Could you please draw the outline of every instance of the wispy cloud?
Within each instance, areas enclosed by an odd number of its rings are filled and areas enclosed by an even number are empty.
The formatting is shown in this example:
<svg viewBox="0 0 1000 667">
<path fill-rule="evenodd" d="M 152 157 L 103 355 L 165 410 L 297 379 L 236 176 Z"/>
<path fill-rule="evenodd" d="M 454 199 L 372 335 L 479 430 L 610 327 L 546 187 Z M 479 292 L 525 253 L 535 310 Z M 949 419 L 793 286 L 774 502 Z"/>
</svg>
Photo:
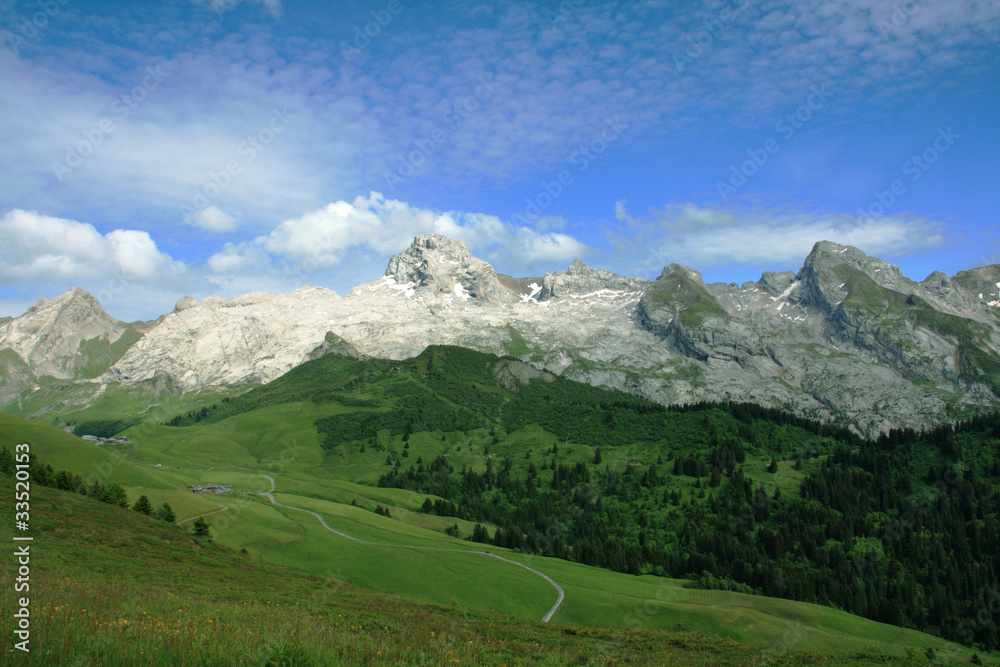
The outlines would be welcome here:
<svg viewBox="0 0 1000 667">
<path fill-rule="evenodd" d="M 857 167 L 862 142 L 921 109 L 925 92 L 1000 66 L 1000 4 L 986 0 L 922 0 L 918 3 L 854 0 L 655 2 L 574 2 L 566 12 L 545 2 L 435 4 L 433 12 L 407 2 L 365 47 L 347 58 L 341 48 L 371 16 L 339 5 L 317 14 L 272 0 L 196 0 L 104 13 L 71 2 L 17 49 L 1 39 L 0 210 L 6 224 L 33 211 L 43 226 L 56 224 L 123 271 L 129 267 L 112 252 L 112 240 L 154 260 L 154 272 L 182 260 L 184 291 L 286 289 L 290 268 L 317 283 L 349 286 L 381 272 L 386 256 L 405 247 L 416 232 L 439 231 L 464 241 L 475 252 L 509 273 L 552 270 L 580 255 L 601 261 L 594 234 L 583 229 L 645 183 L 644 204 L 662 207 L 634 217 L 622 203 L 609 238 L 616 252 L 602 264 L 623 272 L 646 271 L 651 257 L 659 264 L 675 260 L 697 266 L 754 266 L 763 261 L 795 264 L 821 237 L 854 244 L 871 253 L 897 254 L 940 246 L 945 230 L 925 216 L 888 216 L 853 231 L 837 211 L 868 204 L 867 200 L 808 208 L 817 214 L 713 208 L 714 184 L 760 132 L 772 133 L 775 120 L 799 106 L 810 87 L 829 84 L 837 96 L 808 132 L 827 122 L 830 162 L 819 163 L 806 131 L 733 199 L 745 202 L 789 164 L 789 201 L 813 194 L 817 170 L 831 175 L 824 190 L 872 190 L 857 172 L 873 171 L 870 161 Z M 503 222 L 603 128 L 611 116 L 630 128 L 595 168 L 609 182 L 579 184 L 523 227 Z M 4 257 L 3 280 L 95 279 L 93 261 L 53 240 L 51 248 L 22 231 Z M 30 15 L 15 4 L 0 19 L 0 35 L 17 35 Z M 703 181 L 672 185 L 658 168 L 679 164 Z M 393 192 L 385 176 L 403 166 L 415 168 Z M 712 147 L 715 136 L 739 134 L 738 146 Z M 270 128 L 277 112 L 289 118 L 279 133 Z M 905 206 L 919 208 L 921 194 L 913 190 Z M 961 150 L 977 148 L 972 130 Z M 376 189 L 388 196 L 357 196 Z"/>
<path fill-rule="evenodd" d="M 245 3 L 251 5 L 263 5 L 273 18 L 280 18 L 282 11 L 282 4 L 281 0 L 192 0 L 195 4 L 207 7 L 221 17 L 224 14 L 232 10 Z"/>
<path fill-rule="evenodd" d="M 706 208 L 689 203 L 672 204 L 643 216 L 632 216 L 625 201 L 619 201 L 615 208 L 616 219 L 620 224 L 608 232 L 609 240 L 615 248 L 620 263 L 639 275 L 655 278 L 665 264 L 676 262 L 687 264 L 701 272 L 724 269 L 740 269 L 749 275 L 754 271 L 778 267 L 796 270 L 817 241 L 827 240 L 857 247 L 874 256 L 900 256 L 935 248 L 945 244 L 940 225 L 919 217 L 885 216 L 868 225 L 858 226 L 850 214 L 817 214 L 765 211 L 741 211 Z"/>
<path fill-rule="evenodd" d="M 196 33 L 190 25 L 129 24 L 146 50 L 116 48 L 123 68 L 81 54 L 79 69 L 68 66 L 77 55 L 68 43 L 58 45 L 63 58 L 56 69 L 49 58 L 19 56 L 0 48 L 5 84 L 0 100 L 10 119 L 0 132 L 6 151 L 0 165 L 17 174 L 15 185 L 0 204 L 35 207 L 55 196 L 61 205 L 102 206 L 93 191 L 115 200 L 104 209 L 124 208 L 140 197 L 168 216 L 178 202 L 188 202 L 207 177 L 237 157 L 240 144 L 260 129 L 275 106 L 295 109 L 300 117 L 215 204 L 228 211 L 245 209 L 280 218 L 314 208 L 331 195 L 345 197 L 378 186 L 436 129 L 448 133 L 413 179 L 413 189 L 432 183 L 449 187 L 492 188 L 540 174 L 562 162 L 616 113 L 632 128 L 625 142 L 660 140 L 691 127 L 715 123 L 751 127 L 795 102 L 811 84 L 836 83 L 843 104 L 902 94 L 895 84 L 926 85 L 926 73 L 942 68 L 970 70 L 995 66 L 998 57 L 991 40 L 1000 28 L 1000 5 L 981 1 L 922 0 L 906 21 L 885 35 L 878 24 L 893 20 L 891 3 L 809 1 L 792 5 L 772 1 L 743 9 L 717 35 L 713 26 L 724 9 L 742 7 L 738 1 L 659 9 L 654 2 L 620 8 L 612 4 L 584 3 L 556 22 L 546 18 L 544 4 L 501 5 L 465 21 L 404 22 L 405 12 L 355 61 L 340 57 L 337 37 L 317 35 L 275 48 L 272 28 L 240 26 L 247 34 Z M 114 132 L 60 187 L 53 189 L 52 165 L 105 117 L 117 122 Z M 146 66 L 158 65 L 171 76 L 126 119 L 116 119 L 111 105 L 141 83 Z M 712 38 L 701 56 L 679 72 L 675 57 L 704 33 Z M 962 44 L 962 63 L 941 59 L 941 44 Z M 475 98 L 484 75 L 497 82 L 496 93 Z M 198 51 L 177 50 L 170 36 L 201 42 Z M 271 13 L 281 12 L 280 2 L 264 2 Z"/>
</svg>

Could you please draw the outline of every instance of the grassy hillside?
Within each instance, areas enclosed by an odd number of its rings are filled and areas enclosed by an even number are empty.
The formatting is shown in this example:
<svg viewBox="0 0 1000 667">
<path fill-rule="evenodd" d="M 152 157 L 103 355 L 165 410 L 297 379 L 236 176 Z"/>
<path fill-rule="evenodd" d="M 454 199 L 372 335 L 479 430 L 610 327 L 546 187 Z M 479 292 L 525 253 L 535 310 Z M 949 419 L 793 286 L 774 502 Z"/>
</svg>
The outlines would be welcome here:
<svg viewBox="0 0 1000 667">
<path fill-rule="evenodd" d="M 65 512 L 68 493 L 39 487 L 32 492 L 31 657 L 11 652 L 13 634 L 9 614 L 0 623 L 7 642 L 0 664 L 202 665 L 449 664 L 516 665 L 613 664 L 731 665 L 755 663 L 808 665 L 829 663 L 823 644 L 817 644 L 818 653 L 804 651 L 803 629 L 813 622 L 808 609 L 773 643 L 742 644 L 716 636 L 687 632 L 602 630 L 562 624 L 547 626 L 485 611 L 475 611 L 384 594 L 289 570 L 186 535 L 183 531 L 130 511 L 81 498 L 72 516 Z M 837 665 L 928 664 L 925 659 L 890 658 L 866 651 L 837 658 Z M 11 497 L 12 480 L 0 477 L 0 494 Z M 13 588 L 4 587 L 5 608 L 15 608 Z M 726 601 L 705 599 L 700 601 L 707 609 Z M 11 558 L 0 566 L 12 578 Z M 944 647 L 937 648 L 946 657 L 960 657 Z M 660 613 L 673 613 L 669 602 Z M 738 604 L 727 615 L 739 615 Z M 637 587 L 629 591 L 639 601 Z"/>
<path fill-rule="evenodd" d="M 181 394 L 173 389 L 169 378 L 161 378 L 125 388 L 117 384 L 78 383 L 42 377 L 39 388 L 2 407 L 2 413 L 34 419 L 62 428 L 71 427 L 78 436 L 86 434 L 109 437 L 139 423 L 164 421 L 180 412 L 201 408 L 215 403 L 224 397 L 241 393 L 247 388 L 237 387 L 226 389 L 205 389 Z M 4 352 L 0 352 L 0 374 L 2 372 Z"/>
<path fill-rule="evenodd" d="M 168 499 L 181 519 L 227 507 L 225 511 L 208 517 L 217 544 L 249 551 L 250 557 L 341 582 L 484 612 L 497 610 L 533 622 L 554 602 L 554 590 L 532 574 L 488 557 L 467 552 L 485 547 L 443 533 L 457 524 L 459 535 L 469 536 L 475 522 L 421 512 L 424 500 L 436 497 L 403 489 L 380 488 L 358 483 L 392 467 L 384 462 L 385 451 L 352 452 L 334 463 L 312 421 L 346 408 L 329 402 L 275 405 L 201 427 L 137 427 L 134 431 L 135 447 L 116 454 L 41 425 L 5 417 L 0 426 L 4 444 L 29 440 L 36 454 L 60 468 L 113 464 L 107 479 L 128 486 L 130 499 L 144 492 L 156 505 Z M 830 608 L 723 591 L 685 588 L 680 581 L 650 575 L 634 576 L 490 545 L 488 550 L 547 573 L 565 589 L 567 595 L 552 624 L 716 634 L 728 640 L 773 648 L 765 656 L 812 660 L 801 651 L 843 657 L 866 651 L 886 652 L 901 658 L 908 650 L 921 654 L 928 648 L 966 659 L 973 653 L 933 637 L 868 621 Z M 508 435 L 495 445 L 488 429 L 457 433 L 414 432 L 408 441 L 414 458 L 448 447 L 485 471 L 491 459 L 483 455 L 484 449 L 510 447 L 522 452 L 560 443 L 560 457 L 592 457 L 594 448 L 562 441 L 536 425 Z M 270 487 L 263 474 L 276 478 L 278 501 L 320 512 L 333 529 L 388 546 L 361 545 L 325 531 L 310 515 L 272 505 L 252 493 L 202 497 L 185 491 L 187 484 L 214 481 L 257 492 Z M 402 549 L 403 545 L 455 550 L 435 553 Z M 117 552 L 104 554 L 107 570 L 122 556 Z M 389 508 L 391 519 L 373 513 L 376 504 Z M 181 496 L 201 506 L 177 509 Z M 172 467 L 189 459 L 197 470 Z M 592 636 L 597 631 L 576 629 L 577 635 Z M 67 522 L 82 514 L 73 510 Z"/>
<path fill-rule="evenodd" d="M 201 451 L 236 445 L 232 455 L 246 464 L 277 465 L 290 474 L 401 489 L 431 497 L 420 511 L 444 519 L 455 534 L 469 538 L 468 523 L 484 525 L 475 539 L 527 553 L 562 558 L 631 574 L 697 579 L 697 587 L 761 594 L 835 606 L 878 620 L 976 644 L 983 649 L 1000 646 L 997 624 L 974 621 L 990 601 L 984 592 L 1000 587 L 999 488 L 995 482 L 1000 443 L 987 422 L 962 425 L 964 446 L 941 447 L 942 431 L 924 435 L 903 431 L 882 442 L 865 442 L 850 433 L 756 406 L 719 404 L 666 409 L 633 397 L 548 376 L 515 362 L 456 348 L 439 347 L 404 362 L 364 362 L 335 356 L 306 364 L 268 386 L 171 422 L 203 425 L 203 429 L 151 431 L 147 439 L 156 451 L 178 439 Z M 983 499 L 970 506 L 967 496 Z M 914 531 L 924 525 L 922 540 Z"/>
<path fill-rule="evenodd" d="M 0 414 L 0 448 L 12 449 L 17 443 L 32 443 L 32 452 L 55 468 L 69 470 L 79 475 L 89 485 L 95 481 L 116 483 L 124 487 L 129 497 L 133 501 L 143 494 L 148 495 L 158 505 L 168 501 L 181 518 L 217 509 L 217 503 L 187 491 L 188 479 L 182 473 L 133 464 L 131 454 L 135 446 L 100 446 L 91 444 L 61 430 L 31 420 Z"/>
</svg>

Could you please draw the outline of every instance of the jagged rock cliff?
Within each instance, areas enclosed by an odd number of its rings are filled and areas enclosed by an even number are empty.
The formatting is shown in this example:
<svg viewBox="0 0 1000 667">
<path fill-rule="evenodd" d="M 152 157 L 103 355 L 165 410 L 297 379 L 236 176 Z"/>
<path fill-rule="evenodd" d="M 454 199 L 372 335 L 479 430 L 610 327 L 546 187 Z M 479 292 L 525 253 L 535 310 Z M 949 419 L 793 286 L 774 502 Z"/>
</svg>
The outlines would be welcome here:
<svg viewBox="0 0 1000 667">
<path fill-rule="evenodd" d="M 106 371 L 151 327 L 151 323 L 123 323 L 108 315 L 97 301 L 85 291 L 75 288 L 53 299 L 39 299 L 22 316 L 0 323 L 0 407 L 37 387 L 40 378 L 75 379 L 96 378 Z"/>
<path fill-rule="evenodd" d="M 321 288 L 303 288 L 289 295 L 252 294 L 232 299 L 182 299 L 98 379 L 127 385 L 165 377 L 181 392 L 209 386 L 269 381 L 307 359 L 327 352 L 405 359 L 431 344 L 453 344 L 515 357 L 532 367 L 589 383 L 624 389 L 664 403 L 730 399 L 773 405 L 821 419 L 841 421 L 867 434 L 901 425 L 920 426 L 1000 404 L 1000 264 L 966 271 L 951 278 L 936 272 L 919 283 L 905 277 L 898 268 L 851 247 L 819 242 L 797 272 L 771 272 L 745 284 L 706 284 L 696 271 L 673 263 L 654 281 L 620 276 L 575 262 L 566 270 L 532 279 L 500 275 L 456 241 L 427 233 L 389 261 L 384 277 L 341 296 Z M 106 316 L 90 295 L 77 291 L 50 302 L 41 302 L 20 318 L 0 324 L 0 360 L 4 360 L 6 397 L 18 395 L 40 374 L 80 378 L 82 340 L 122 340 L 123 325 Z M 44 312 L 61 299 L 76 305 Z"/>
</svg>

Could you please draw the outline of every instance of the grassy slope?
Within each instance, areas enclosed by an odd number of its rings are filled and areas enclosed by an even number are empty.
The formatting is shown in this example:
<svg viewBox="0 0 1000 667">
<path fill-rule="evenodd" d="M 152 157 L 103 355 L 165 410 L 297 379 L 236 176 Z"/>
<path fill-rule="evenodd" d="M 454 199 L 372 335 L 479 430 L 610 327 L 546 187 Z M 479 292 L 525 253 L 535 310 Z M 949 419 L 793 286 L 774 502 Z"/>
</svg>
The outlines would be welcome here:
<svg viewBox="0 0 1000 667">
<path fill-rule="evenodd" d="M 202 450 L 195 463 L 216 470 L 198 471 L 148 467 L 131 459 L 155 460 L 195 437 L 158 440 L 155 434 L 192 429 L 147 428 L 148 441 L 123 458 L 43 425 L 0 416 L 0 444 L 28 440 L 37 454 L 57 467 L 77 469 L 112 462 L 111 480 L 125 485 L 132 500 L 140 489 L 157 504 L 167 498 L 177 509 L 181 497 L 201 506 L 177 511 L 179 518 L 220 508 L 214 499 L 187 493 L 183 487 L 195 481 L 217 481 L 258 492 L 269 485 L 257 472 L 275 476 L 279 501 L 321 512 L 332 527 L 371 541 L 462 549 L 483 548 L 437 532 L 453 520 L 412 513 L 424 496 L 407 491 L 366 487 L 342 480 L 333 483 L 316 473 L 317 437 L 282 463 L 277 433 L 289 425 L 283 418 L 272 424 L 271 436 L 240 425 L 243 419 L 261 420 L 261 414 L 249 413 L 205 428 L 218 431 L 204 437 L 218 446 Z M 958 655 L 972 654 L 933 637 L 876 623 L 814 605 L 714 591 L 683 589 L 679 582 L 653 577 L 633 577 L 559 560 L 529 556 L 487 546 L 492 551 L 544 571 L 565 587 L 567 598 L 554 619 L 555 623 L 715 633 L 734 640 L 784 646 L 783 651 L 811 650 L 846 655 L 865 649 L 900 653 L 907 647 L 953 650 Z M 245 546 L 255 557 L 293 569 L 440 603 L 457 603 L 471 608 L 501 610 L 525 619 L 537 619 L 554 602 L 555 592 L 531 574 L 486 557 L 459 553 L 431 553 L 356 544 L 323 530 L 311 516 L 271 505 L 250 493 L 216 498 L 231 508 L 210 518 L 218 543 L 237 549 Z M 391 507 L 392 520 L 342 503 L 350 498 L 369 508 L 377 501 Z M 429 434 L 416 434 L 413 447 L 450 446 Z M 552 436 L 536 429 L 533 436 L 544 442 Z M 259 470 L 255 460 L 271 448 Z M 246 467 L 241 471 L 226 463 L 231 459 Z M 339 466 L 335 474 L 340 477 L 347 466 Z M 581 457 L 590 449 L 578 447 Z M 471 528 L 462 521 L 463 534 Z"/>
<path fill-rule="evenodd" d="M 570 664 L 745 664 L 762 650 L 722 639 L 695 635 L 549 627 L 496 614 L 436 605 L 361 589 L 276 567 L 185 536 L 182 531 L 142 516 L 83 498 L 71 514 L 66 511 L 68 493 L 39 488 L 33 491 L 31 583 L 32 654 L 12 653 L 12 619 L 6 613 L 0 623 L 6 642 L 0 664 L 70 665 L 75 664 L 174 666 L 210 664 L 224 665 L 413 664 L 555 665 Z M 13 587 L 4 587 L 4 608 L 15 608 Z M 0 490 L 6 498 L 14 492 L 9 478 L 2 478 Z M 12 575 L 11 559 L 3 559 L 4 577 Z M 811 664 L 819 660 L 796 657 L 796 664 Z M 857 659 L 850 664 L 882 664 Z"/>
<path fill-rule="evenodd" d="M 660 276 L 648 290 L 645 297 L 654 305 L 670 305 L 677 308 L 681 322 L 689 326 L 700 326 L 704 315 L 725 316 L 726 312 L 706 289 L 693 280 L 681 268 L 676 268 L 668 274 Z"/>
<path fill-rule="evenodd" d="M 772 628 L 781 635 L 766 645 L 747 645 L 698 633 L 605 630 L 563 625 L 546 626 L 492 613 L 471 611 L 365 590 L 276 567 L 185 536 L 184 532 L 137 514 L 51 489 L 37 488 L 32 496 L 32 660 L 5 649 L 0 664 L 192 665 L 197 664 L 429 664 L 550 665 L 573 664 L 826 664 L 824 638 L 808 632 L 814 617 L 827 611 L 800 609 L 795 622 Z M 643 603 L 645 581 L 633 578 L 621 585 L 622 594 L 633 597 L 635 618 L 675 615 L 677 587 L 662 593 L 658 605 Z M 725 609 L 719 624 L 742 615 L 739 601 L 703 591 L 687 608 Z M 837 664 L 927 664 L 926 660 L 891 659 L 865 652 L 866 657 L 837 657 Z M 10 479 L 1 479 L 0 492 L 8 498 L 13 491 Z M 0 624 L 10 643 L 12 621 L 5 615 Z M 4 588 L 5 608 L 13 608 L 13 590 Z M 9 558 L 0 566 L 11 575 Z M 287 662 L 274 660 L 280 652 Z"/>
<path fill-rule="evenodd" d="M 95 480 L 103 482 L 114 482 L 123 486 L 132 501 L 145 493 L 157 506 L 165 502 L 170 503 L 179 517 L 210 511 L 217 508 L 215 504 L 187 491 L 187 478 L 178 472 L 136 465 L 121 454 L 128 454 L 128 448 L 119 446 L 99 446 L 88 443 L 77 437 L 38 422 L 7 415 L 0 415 L 0 447 L 12 449 L 14 444 L 24 442 L 33 444 L 32 451 L 57 470 L 66 469 L 79 475 L 89 484 Z"/>
<path fill-rule="evenodd" d="M 58 427 L 83 424 L 96 421 L 124 420 L 128 426 L 128 420 L 163 421 L 179 413 L 198 409 L 215 403 L 224 397 L 242 393 L 246 388 L 235 388 L 224 390 L 201 390 L 179 394 L 150 382 L 126 389 L 114 384 L 102 385 L 95 383 L 76 383 L 48 378 L 40 381 L 40 388 L 2 407 L 1 413 L 36 419 Z M 87 434 L 77 429 L 79 435 Z"/>
</svg>

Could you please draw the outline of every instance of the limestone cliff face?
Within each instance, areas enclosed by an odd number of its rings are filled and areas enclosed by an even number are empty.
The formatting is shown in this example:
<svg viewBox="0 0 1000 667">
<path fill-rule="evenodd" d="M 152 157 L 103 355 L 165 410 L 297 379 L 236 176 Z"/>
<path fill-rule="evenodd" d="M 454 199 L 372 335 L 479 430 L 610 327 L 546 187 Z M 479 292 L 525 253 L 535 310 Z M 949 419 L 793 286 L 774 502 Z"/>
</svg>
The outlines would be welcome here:
<svg viewBox="0 0 1000 667">
<path fill-rule="evenodd" d="M 416 291 L 438 295 L 452 295 L 461 299 L 471 299 L 478 303 L 511 303 L 517 298 L 501 284 L 491 265 L 473 256 L 463 244 L 441 235 L 432 233 L 417 236 L 407 250 L 390 259 L 384 276 L 393 279 L 397 285 L 404 285 Z"/>
<path fill-rule="evenodd" d="M 705 285 L 691 270 L 667 269 L 641 299 L 637 312 L 639 324 L 658 335 L 672 350 L 701 364 L 703 386 L 692 393 L 700 398 L 722 397 L 783 405 L 823 419 L 841 420 L 868 434 L 898 426 L 930 424 L 972 410 L 996 407 L 1000 398 L 1000 329 L 999 286 L 1000 267 L 985 267 L 950 278 L 937 272 L 919 283 L 906 278 L 897 267 L 852 248 L 822 241 L 815 246 L 798 273 L 765 273 L 757 283 Z"/>
<path fill-rule="evenodd" d="M 126 351 L 151 325 L 147 323 L 123 323 L 108 315 L 94 297 L 82 290 L 75 288 L 53 299 L 40 299 L 20 317 L 7 319 L 0 324 L 0 405 L 6 404 L 25 392 L 35 389 L 40 378 L 47 377 L 68 380 L 93 378 L 99 376 L 123 356 Z"/>
<path fill-rule="evenodd" d="M 174 386 L 184 392 L 208 386 L 268 382 L 301 362 L 325 342 L 329 323 L 335 319 L 341 299 L 335 292 L 320 288 L 304 287 L 290 294 L 277 296 L 260 292 L 229 299 L 210 297 L 198 303 L 186 298 L 145 337 L 130 349 L 101 379 L 133 385 L 162 375 L 172 378 Z"/>
<path fill-rule="evenodd" d="M 76 290 L 49 302 L 43 300 L 22 316 L 0 324 L 0 405 L 24 394 L 42 376 L 137 384 L 165 378 L 176 391 L 271 380 L 308 359 L 328 352 L 405 359 L 431 344 L 452 344 L 514 357 L 522 364 L 589 383 L 623 389 L 664 403 L 730 399 L 776 406 L 820 419 L 840 421 L 868 434 L 893 427 L 928 425 L 974 410 L 1000 406 L 1000 264 L 947 276 L 935 272 L 918 284 L 894 266 L 851 247 L 819 242 L 797 272 L 770 272 L 744 285 L 706 284 L 698 271 L 672 263 L 654 281 L 620 276 L 576 261 L 568 269 L 532 279 L 499 275 L 458 241 L 427 233 L 389 261 L 384 277 L 341 296 L 322 288 L 303 288 L 286 296 L 257 293 L 231 299 L 183 299 L 145 333 L 108 317 L 92 297 Z"/>
</svg>

